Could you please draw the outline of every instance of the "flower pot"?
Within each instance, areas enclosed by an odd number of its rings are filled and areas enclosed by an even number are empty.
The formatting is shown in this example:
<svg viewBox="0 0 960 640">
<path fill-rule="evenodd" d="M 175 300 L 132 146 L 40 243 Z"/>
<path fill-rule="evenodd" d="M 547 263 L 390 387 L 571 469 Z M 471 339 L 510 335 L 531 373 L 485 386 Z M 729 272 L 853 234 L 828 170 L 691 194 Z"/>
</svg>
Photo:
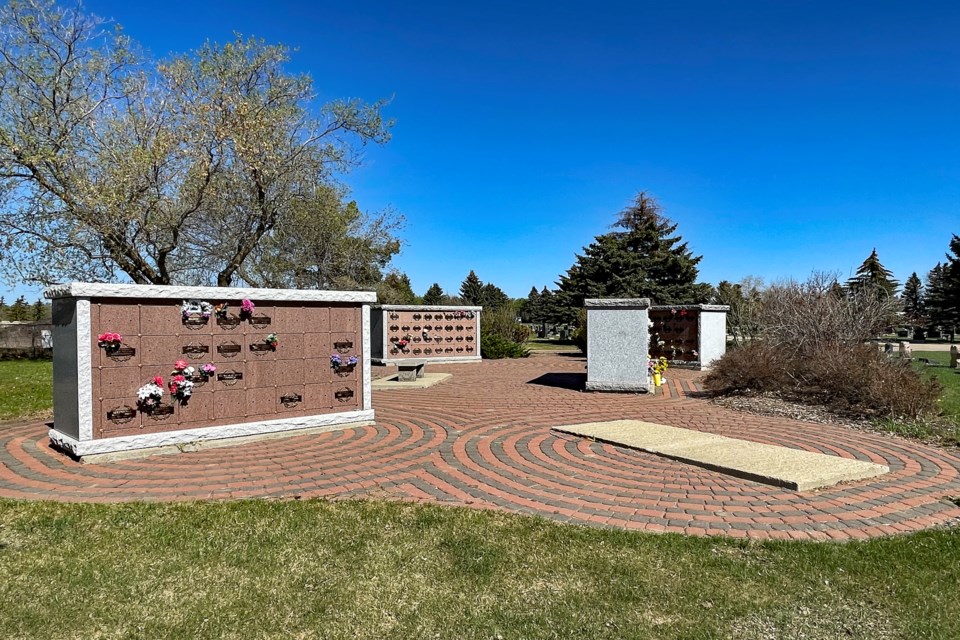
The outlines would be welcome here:
<svg viewBox="0 0 960 640">
<path fill-rule="evenodd" d="M 662 386 L 662 378 L 661 374 L 657 373 L 653 373 L 653 378 L 654 386 L 658 387 Z"/>
</svg>

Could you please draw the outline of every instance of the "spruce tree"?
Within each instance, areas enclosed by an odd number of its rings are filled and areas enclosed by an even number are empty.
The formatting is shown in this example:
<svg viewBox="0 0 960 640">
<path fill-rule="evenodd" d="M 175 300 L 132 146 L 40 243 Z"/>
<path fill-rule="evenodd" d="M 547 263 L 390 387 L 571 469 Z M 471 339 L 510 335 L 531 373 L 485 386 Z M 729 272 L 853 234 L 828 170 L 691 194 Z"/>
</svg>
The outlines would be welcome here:
<svg viewBox="0 0 960 640">
<path fill-rule="evenodd" d="M 444 293 L 439 283 L 434 283 L 426 292 L 423 297 L 423 305 L 439 305 L 443 304 L 445 297 Z"/>
<path fill-rule="evenodd" d="M 377 291 L 379 300 L 383 303 L 388 304 L 417 304 L 417 296 L 413 291 L 409 278 L 405 273 L 399 272 L 392 272 L 386 276 L 378 287 Z"/>
<path fill-rule="evenodd" d="M 6 319 L 7 307 L 5 301 L 5 297 L 0 296 L 0 321 Z"/>
<path fill-rule="evenodd" d="M 491 283 L 487 283 L 483 285 L 481 292 L 481 305 L 486 310 L 494 310 L 502 308 L 510 303 L 510 298 L 502 289 Z"/>
<path fill-rule="evenodd" d="M 885 268 L 879 260 L 875 247 L 872 252 L 857 270 L 854 276 L 848 280 L 848 288 L 851 293 L 857 293 L 866 288 L 873 288 L 879 296 L 893 297 L 900 283 L 893 279 L 891 271 Z"/>
<path fill-rule="evenodd" d="M 703 256 L 694 256 L 679 235 L 673 235 L 678 226 L 663 215 L 660 205 L 644 192 L 639 192 L 633 205 L 622 211 L 614 226 L 618 230 L 599 236 L 576 257 L 576 262 L 558 282 L 558 298 L 571 316 L 589 298 L 619 298 L 648 297 L 655 304 L 686 304 L 707 302 L 711 291 L 710 285 L 696 282 L 698 274 L 697 265 Z"/>
<path fill-rule="evenodd" d="M 472 269 L 466 278 L 462 283 L 460 287 L 460 297 L 465 305 L 482 306 L 483 302 L 483 283 L 478 277 Z"/>
<path fill-rule="evenodd" d="M 44 320 L 47 316 L 47 308 L 41 299 L 37 299 L 32 308 L 32 320 L 36 322 L 40 322 Z"/>
<path fill-rule="evenodd" d="M 26 301 L 24 296 L 21 296 L 16 299 L 14 304 L 10 307 L 8 316 L 11 321 L 26 321 L 29 317 L 29 306 Z"/>
<path fill-rule="evenodd" d="M 901 297 L 905 319 L 914 327 L 922 324 L 923 310 L 923 285 L 916 272 L 913 272 L 906 282 Z"/>
<path fill-rule="evenodd" d="M 960 236 L 953 234 L 949 246 L 950 252 L 946 254 L 946 261 L 941 269 L 938 293 L 938 297 L 940 308 L 940 320 L 951 335 L 951 341 L 955 336 L 957 327 L 960 326 Z"/>
<path fill-rule="evenodd" d="M 540 294 L 536 287 L 532 286 L 530 291 L 522 307 L 522 316 L 525 322 L 533 323 L 535 324 L 541 321 Z"/>
</svg>

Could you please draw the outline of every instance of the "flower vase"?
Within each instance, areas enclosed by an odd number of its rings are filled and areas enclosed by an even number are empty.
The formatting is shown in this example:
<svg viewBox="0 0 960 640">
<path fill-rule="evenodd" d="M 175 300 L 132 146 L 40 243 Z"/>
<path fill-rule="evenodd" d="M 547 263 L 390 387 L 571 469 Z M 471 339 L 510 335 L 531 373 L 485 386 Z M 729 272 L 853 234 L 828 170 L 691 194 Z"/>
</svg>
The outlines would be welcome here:
<svg viewBox="0 0 960 640">
<path fill-rule="evenodd" d="M 655 373 L 654 372 L 653 377 L 654 387 L 658 387 L 662 386 L 662 377 L 660 373 Z"/>
</svg>

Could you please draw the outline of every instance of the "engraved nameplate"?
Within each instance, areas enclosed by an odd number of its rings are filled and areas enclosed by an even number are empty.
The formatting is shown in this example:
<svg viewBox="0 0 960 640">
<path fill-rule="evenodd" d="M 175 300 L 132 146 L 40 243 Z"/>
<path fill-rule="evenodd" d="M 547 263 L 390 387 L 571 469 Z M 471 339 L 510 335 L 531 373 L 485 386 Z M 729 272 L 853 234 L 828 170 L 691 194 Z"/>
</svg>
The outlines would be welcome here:
<svg viewBox="0 0 960 640">
<path fill-rule="evenodd" d="M 334 342 L 333 345 L 336 350 L 341 353 L 344 353 L 348 351 L 353 348 L 353 341 L 340 341 L 338 342 Z"/>
<path fill-rule="evenodd" d="M 218 317 L 216 321 L 218 326 L 222 328 L 229 329 L 234 329 L 240 326 L 241 322 L 240 318 L 236 316 L 231 315 L 226 317 Z"/>
<path fill-rule="evenodd" d="M 152 419 L 161 420 L 169 417 L 173 415 L 175 410 L 174 406 L 169 404 L 161 405 L 148 409 L 146 412 Z"/>
<path fill-rule="evenodd" d="M 269 352 L 274 350 L 270 344 L 264 343 L 255 343 L 250 345 L 249 346 L 249 350 L 259 354 L 263 352 Z"/>
<path fill-rule="evenodd" d="M 190 328 L 199 328 L 207 325 L 209 321 L 209 317 L 205 317 L 199 314 L 190 314 L 182 318 L 182 324 Z"/>
<path fill-rule="evenodd" d="M 136 354 L 136 349 L 128 346 L 122 346 L 115 349 L 107 350 L 106 352 L 108 357 L 116 361 L 123 362 L 128 360 Z"/>
<path fill-rule="evenodd" d="M 126 423 L 133 419 L 136 415 L 136 410 L 135 408 L 125 405 L 124 406 L 110 410 L 106 414 L 107 419 L 114 423 L 121 424 Z"/>
<path fill-rule="evenodd" d="M 182 347 L 182 354 L 190 356 L 202 356 L 209 353 L 209 346 L 205 345 L 196 345 L 192 344 L 190 345 L 186 345 Z"/>
<path fill-rule="evenodd" d="M 302 402 L 302 395 L 298 394 L 293 394 L 289 395 L 285 395 L 280 397 L 280 402 L 285 406 L 291 406 L 296 404 Z"/>
<path fill-rule="evenodd" d="M 230 384 L 232 384 L 239 380 L 243 380 L 243 373 L 234 371 L 228 371 L 223 373 L 217 374 L 218 381 L 224 382 Z"/>
<path fill-rule="evenodd" d="M 345 402 L 354 396 L 354 391 L 350 389 L 345 388 L 334 392 L 334 398 L 341 402 Z"/>
<path fill-rule="evenodd" d="M 242 348 L 238 343 L 228 342 L 217 346 L 217 352 L 226 357 L 234 357 L 242 352 Z"/>
<path fill-rule="evenodd" d="M 256 327 L 263 327 L 271 324 L 271 317 L 267 316 L 250 316 L 249 320 L 250 324 Z"/>
</svg>

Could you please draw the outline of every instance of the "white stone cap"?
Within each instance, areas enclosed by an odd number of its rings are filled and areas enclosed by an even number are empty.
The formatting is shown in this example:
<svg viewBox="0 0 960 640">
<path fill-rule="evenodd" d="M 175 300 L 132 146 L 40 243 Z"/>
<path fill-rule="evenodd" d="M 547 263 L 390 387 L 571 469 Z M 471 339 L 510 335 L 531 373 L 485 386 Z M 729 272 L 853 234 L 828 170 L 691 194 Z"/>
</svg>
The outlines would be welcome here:
<svg viewBox="0 0 960 640">
<path fill-rule="evenodd" d="M 651 310 L 668 310 L 672 309 L 683 310 L 696 310 L 712 312 L 729 312 L 731 306 L 725 305 L 699 304 L 687 304 L 685 305 L 655 305 L 650 307 Z"/>
<path fill-rule="evenodd" d="M 47 299 L 64 298 L 146 298 L 169 299 L 230 299 L 247 298 L 259 301 L 376 303 L 376 293 L 364 291 L 341 291 L 252 288 L 120 284 L 96 283 L 74 283 L 52 285 L 45 290 L 44 295 Z"/>
<path fill-rule="evenodd" d="M 609 298 L 607 299 L 585 299 L 585 308 L 620 308 L 645 309 L 650 307 L 650 298 Z"/>
<path fill-rule="evenodd" d="M 378 305 L 374 308 L 390 311 L 471 311 L 480 312 L 484 308 L 481 306 L 430 305 Z"/>
</svg>

